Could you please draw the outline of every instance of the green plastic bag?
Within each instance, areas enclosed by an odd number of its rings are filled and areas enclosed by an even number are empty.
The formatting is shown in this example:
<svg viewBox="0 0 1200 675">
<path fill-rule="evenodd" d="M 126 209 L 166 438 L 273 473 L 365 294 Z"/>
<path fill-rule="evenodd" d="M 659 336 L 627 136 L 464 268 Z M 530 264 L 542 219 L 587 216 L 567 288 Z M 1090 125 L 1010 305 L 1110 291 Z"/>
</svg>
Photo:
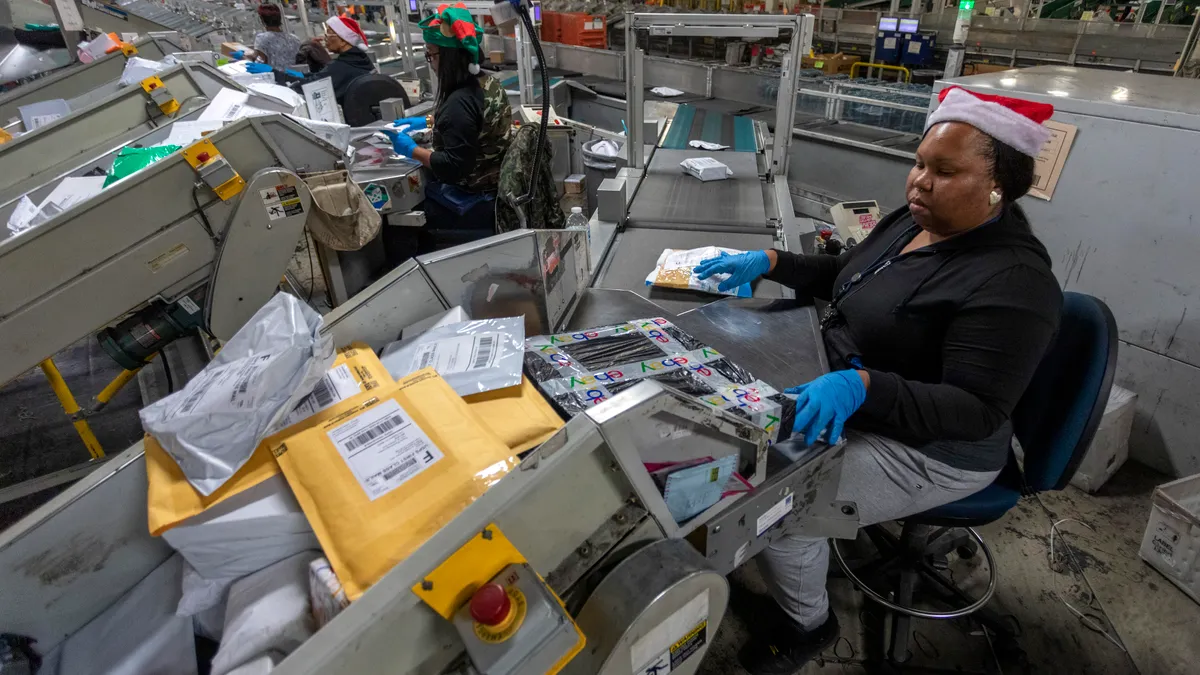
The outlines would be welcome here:
<svg viewBox="0 0 1200 675">
<path fill-rule="evenodd" d="M 178 151 L 182 147 L 175 145 L 163 145 L 152 147 L 140 148 L 126 147 L 121 149 L 115 159 L 112 167 L 108 172 L 103 187 L 107 188 L 111 184 L 121 179 L 131 175 Z"/>
</svg>

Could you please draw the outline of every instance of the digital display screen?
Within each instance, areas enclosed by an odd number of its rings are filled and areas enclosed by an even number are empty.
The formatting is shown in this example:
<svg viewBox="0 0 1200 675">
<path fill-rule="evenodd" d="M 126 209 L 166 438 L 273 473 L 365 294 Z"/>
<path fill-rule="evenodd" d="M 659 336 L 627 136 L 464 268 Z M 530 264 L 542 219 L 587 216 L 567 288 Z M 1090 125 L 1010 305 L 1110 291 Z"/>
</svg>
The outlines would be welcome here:
<svg viewBox="0 0 1200 675">
<path fill-rule="evenodd" d="M 859 215 L 871 213 L 869 208 L 857 208 L 852 210 L 853 215 Z"/>
<path fill-rule="evenodd" d="M 419 12 L 418 0 L 409 0 L 409 12 Z"/>
<path fill-rule="evenodd" d="M 898 27 L 898 19 L 893 17 L 884 17 L 879 20 L 879 30 L 884 31 L 896 31 Z"/>
<path fill-rule="evenodd" d="M 535 22 L 541 22 L 542 18 L 541 5 L 539 4 L 533 6 L 534 11 L 533 14 L 533 18 Z"/>
<path fill-rule="evenodd" d="M 919 23 L 919 19 L 899 19 L 899 32 L 913 34 L 918 33 Z"/>
</svg>

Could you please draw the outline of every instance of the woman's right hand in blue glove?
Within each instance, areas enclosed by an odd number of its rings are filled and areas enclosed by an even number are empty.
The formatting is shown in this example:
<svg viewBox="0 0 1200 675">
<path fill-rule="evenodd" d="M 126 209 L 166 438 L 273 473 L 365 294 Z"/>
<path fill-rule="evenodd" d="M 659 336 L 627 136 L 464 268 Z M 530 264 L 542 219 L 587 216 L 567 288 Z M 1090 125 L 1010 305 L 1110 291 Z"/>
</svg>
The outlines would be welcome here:
<svg viewBox="0 0 1200 675">
<path fill-rule="evenodd" d="M 723 292 L 735 289 L 744 284 L 749 283 L 768 273 L 771 268 L 771 263 L 766 251 L 754 251 L 731 255 L 723 253 L 718 257 L 706 259 L 692 270 L 702 280 L 717 274 L 729 274 L 730 276 L 718 285 L 718 290 Z"/>
<path fill-rule="evenodd" d="M 395 119 L 392 126 L 399 127 L 408 125 L 410 131 L 422 130 L 427 128 L 427 118 L 422 116 Z"/>
<path fill-rule="evenodd" d="M 413 158 L 413 151 L 417 146 L 416 142 L 403 130 L 388 128 L 379 129 L 391 139 L 395 153 L 408 158 Z"/>
</svg>

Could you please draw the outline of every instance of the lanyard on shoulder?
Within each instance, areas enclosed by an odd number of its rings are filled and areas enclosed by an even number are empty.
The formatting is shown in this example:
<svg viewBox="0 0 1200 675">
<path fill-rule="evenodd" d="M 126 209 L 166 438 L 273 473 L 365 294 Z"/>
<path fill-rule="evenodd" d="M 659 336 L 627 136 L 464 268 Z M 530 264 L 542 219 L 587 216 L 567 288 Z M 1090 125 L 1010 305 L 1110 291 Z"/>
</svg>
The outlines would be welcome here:
<svg viewBox="0 0 1200 675">
<path fill-rule="evenodd" d="M 862 270 L 853 274 L 849 280 L 842 284 L 834 294 L 829 304 L 821 315 L 820 326 L 823 330 L 829 327 L 840 314 L 838 309 L 840 302 L 844 301 L 853 291 L 859 288 L 889 266 L 903 254 L 887 256 L 896 246 L 901 241 L 910 235 L 918 227 L 914 224 L 908 227 L 881 252 L 872 263 Z"/>
</svg>

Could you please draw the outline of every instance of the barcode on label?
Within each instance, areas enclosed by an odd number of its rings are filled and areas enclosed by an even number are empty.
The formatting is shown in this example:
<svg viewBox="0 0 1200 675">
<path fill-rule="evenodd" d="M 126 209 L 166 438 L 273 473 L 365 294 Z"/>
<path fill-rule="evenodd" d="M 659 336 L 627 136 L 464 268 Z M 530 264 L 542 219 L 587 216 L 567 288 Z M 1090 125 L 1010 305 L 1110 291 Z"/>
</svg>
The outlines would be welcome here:
<svg viewBox="0 0 1200 675">
<path fill-rule="evenodd" d="M 476 350 L 471 369 L 478 369 L 486 367 L 489 365 L 494 355 L 495 345 L 495 335 L 485 335 L 480 338 L 476 346 Z"/>
<path fill-rule="evenodd" d="M 417 464 L 417 458 L 410 458 L 402 463 L 398 466 L 384 472 L 383 477 L 385 480 L 389 480 Z"/>
<path fill-rule="evenodd" d="M 393 414 L 381 420 L 372 426 L 348 440 L 345 444 L 347 452 L 353 452 L 357 449 L 384 435 L 390 431 L 405 424 L 405 420 L 400 414 Z"/>
<path fill-rule="evenodd" d="M 318 382 L 311 394 L 320 408 L 328 407 L 334 403 L 334 397 L 329 376 L 324 376 Z"/>
<path fill-rule="evenodd" d="M 422 369 L 430 366 L 434 362 L 436 355 L 436 349 L 429 349 L 422 354 L 417 369 Z"/>
</svg>

